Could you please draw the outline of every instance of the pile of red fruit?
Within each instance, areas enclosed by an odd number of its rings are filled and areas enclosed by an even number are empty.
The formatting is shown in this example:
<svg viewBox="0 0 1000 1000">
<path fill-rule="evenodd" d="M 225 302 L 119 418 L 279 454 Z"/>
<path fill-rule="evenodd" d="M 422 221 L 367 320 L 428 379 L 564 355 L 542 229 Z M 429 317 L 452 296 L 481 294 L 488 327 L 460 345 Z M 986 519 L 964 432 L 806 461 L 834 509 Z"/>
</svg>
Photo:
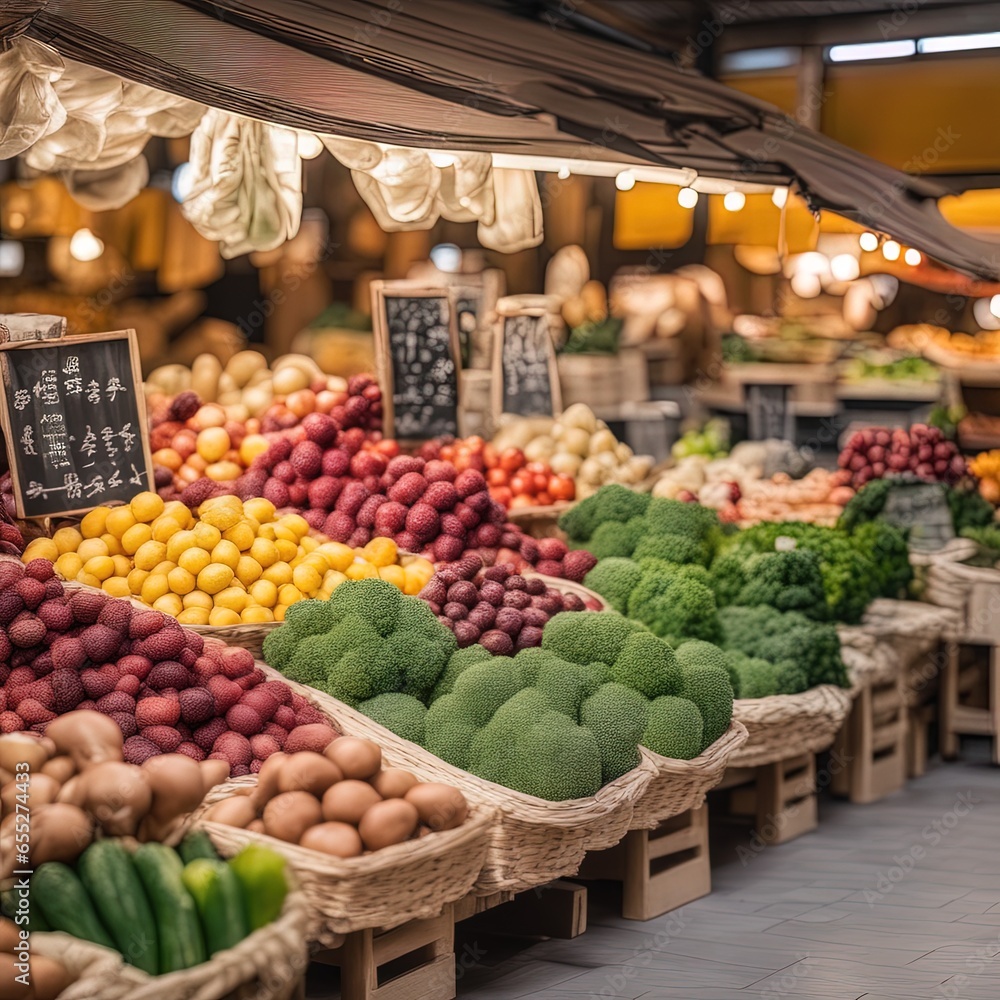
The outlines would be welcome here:
<svg viewBox="0 0 1000 1000">
<path fill-rule="evenodd" d="M 495 655 L 512 655 L 518 650 L 541 645 L 543 627 L 552 616 L 563 611 L 588 611 L 588 604 L 580 596 L 550 587 L 538 576 L 521 576 L 512 565 L 505 563 L 483 568 L 475 558 L 469 557 L 436 572 L 417 596 L 425 600 L 444 625 L 454 632 L 460 649 L 478 643 Z M 590 611 L 601 607 L 596 601 Z"/>
<path fill-rule="evenodd" d="M 888 476 L 910 474 L 926 480 L 955 484 L 968 473 L 966 463 L 954 442 L 946 439 L 939 428 L 915 423 L 908 429 L 867 428 L 853 433 L 838 458 L 838 466 L 851 472 L 851 486 L 858 488 L 871 480 Z"/>
<path fill-rule="evenodd" d="M 271 753 L 325 747 L 332 727 L 321 713 L 281 681 L 267 680 L 249 651 L 207 641 L 159 611 L 136 609 L 131 603 L 90 590 L 66 594 L 49 561 L 36 558 L 25 567 L 10 560 L 0 566 L 0 733 L 30 730 L 40 733 L 58 716 L 76 709 L 91 709 L 112 717 L 124 734 L 124 761 L 135 764 L 162 753 L 182 753 L 198 761 L 206 758 L 227 760 L 233 777 L 257 771 Z"/>
</svg>

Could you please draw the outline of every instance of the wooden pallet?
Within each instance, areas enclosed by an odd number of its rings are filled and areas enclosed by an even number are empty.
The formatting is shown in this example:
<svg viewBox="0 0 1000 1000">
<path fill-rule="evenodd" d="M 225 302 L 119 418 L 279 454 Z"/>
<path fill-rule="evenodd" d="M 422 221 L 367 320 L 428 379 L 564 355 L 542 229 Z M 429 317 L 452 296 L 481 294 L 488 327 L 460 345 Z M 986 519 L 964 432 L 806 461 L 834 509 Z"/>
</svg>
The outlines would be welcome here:
<svg viewBox="0 0 1000 1000">
<path fill-rule="evenodd" d="M 963 735 L 985 735 L 992 739 L 992 763 L 1000 765 L 1000 646 L 981 640 L 950 644 L 940 687 L 940 749 L 944 759 L 953 759 L 958 756 L 960 744 L 959 738 Z M 971 665 L 962 666 L 961 645 L 968 647 L 986 647 L 988 660 L 984 669 Z"/>
<path fill-rule="evenodd" d="M 729 790 L 729 813 L 737 817 L 750 817 L 758 839 L 765 844 L 780 844 L 796 838 L 815 829 L 817 825 L 817 794 L 816 761 L 814 753 L 804 753 L 782 760 L 754 767 L 734 767 L 728 768 L 717 790 Z"/>
<path fill-rule="evenodd" d="M 607 879 L 622 882 L 622 915 L 627 920 L 647 920 L 680 907 L 711 892 L 711 879 L 708 838 L 708 806 L 703 806 L 663 821 L 656 829 L 631 831 L 621 843 L 610 849 L 587 854 L 578 876 L 584 879 Z"/>
<path fill-rule="evenodd" d="M 834 752 L 846 763 L 832 775 L 831 788 L 834 794 L 849 798 L 851 802 L 862 804 L 878 801 L 905 785 L 907 773 L 908 714 L 905 703 L 902 678 L 865 685 L 859 692 L 848 716 L 834 743 Z"/>
</svg>

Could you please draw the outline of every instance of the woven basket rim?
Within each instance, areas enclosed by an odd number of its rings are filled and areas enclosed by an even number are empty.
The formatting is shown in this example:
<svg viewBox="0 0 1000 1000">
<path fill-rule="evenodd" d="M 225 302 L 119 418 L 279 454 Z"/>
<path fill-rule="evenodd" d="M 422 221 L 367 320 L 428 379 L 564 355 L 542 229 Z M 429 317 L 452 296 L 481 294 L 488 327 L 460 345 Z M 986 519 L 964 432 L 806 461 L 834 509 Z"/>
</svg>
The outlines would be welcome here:
<svg viewBox="0 0 1000 1000">
<path fill-rule="evenodd" d="M 830 700 L 843 701 L 845 705 L 854 696 L 855 690 L 854 684 L 850 689 L 827 684 L 816 686 L 798 694 L 782 694 L 753 699 L 735 699 L 734 704 L 734 717 L 738 706 L 741 713 L 740 721 L 746 720 L 753 722 L 766 720 L 769 724 L 784 718 L 789 721 L 829 714 L 824 708 L 828 705 Z"/>
<path fill-rule="evenodd" d="M 724 733 L 697 756 L 688 760 L 665 757 L 645 747 L 642 747 L 660 774 L 683 775 L 702 769 L 710 769 L 720 764 L 724 765 L 726 759 L 746 742 L 749 734 L 743 723 L 734 716 Z"/>
</svg>

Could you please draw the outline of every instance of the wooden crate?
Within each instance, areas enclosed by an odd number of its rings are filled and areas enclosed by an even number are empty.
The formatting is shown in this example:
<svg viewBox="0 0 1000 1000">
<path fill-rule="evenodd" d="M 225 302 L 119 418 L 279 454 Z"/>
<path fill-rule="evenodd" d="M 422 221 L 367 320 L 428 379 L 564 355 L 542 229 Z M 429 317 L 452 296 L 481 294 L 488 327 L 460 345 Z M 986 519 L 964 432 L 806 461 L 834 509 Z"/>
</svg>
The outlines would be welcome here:
<svg viewBox="0 0 1000 1000">
<path fill-rule="evenodd" d="M 912 778 L 923 776 L 926 772 L 929 749 L 931 728 L 937 721 L 938 712 L 935 703 L 912 706 L 907 709 L 908 721 L 907 744 L 907 777 Z"/>
<path fill-rule="evenodd" d="M 950 643 L 940 687 L 940 749 L 944 759 L 953 759 L 958 756 L 961 735 L 986 735 L 992 739 L 992 760 L 994 764 L 1000 763 L 1000 647 L 992 642 L 971 639 L 963 643 Z M 986 647 L 987 661 L 985 665 L 963 665 L 961 655 L 963 647 Z"/>
<path fill-rule="evenodd" d="M 867 684 L 860 689 L 848 716 L 834 743 L 834 751 L 846 764 L 832 776 L 831 789 L 834 794 L 846 797 L 852 802 L 861 804 L 875 802 L 903 787 L 907 777 L 908 714 L 903 682 L 901 678 Z"/>
<path fill-rule="evenodd" d="M 709 893 L 711 886 L 708 834 L 708 806 L 704 805 L 662 822 L 655 830 L 631 830 L 620 844 L 607 850 L 588 854 L 579 873 L 582 879 L 607 879 L 623 883 L 622 917 L 632 920 L 647 920 L 678 908 Z"/>
<path fill-rule="evenodd" d="M 493 933 L 521 936 L 572 939 L 584 933 L 587 927 L 587 891 L 585 886 L 565 879 L 559 879 L 517 894 L 497 893 L 487 897 L 468 897 L 455 905 L 455 923 L 475 916 L 478 926 Z"/>
<path fill-rule="evenodd" d="M 750 817 L 757 836 L 762 843 L 769 844 L 785 843 L 815 829 L 817 825 L 817 790 L 815 754 L 808 752 L 781 760 L 753 767 L 732 767 L 727 770 L 717 790 L 729 790 L 729 813 L 737 817 Z"/>
</svg>

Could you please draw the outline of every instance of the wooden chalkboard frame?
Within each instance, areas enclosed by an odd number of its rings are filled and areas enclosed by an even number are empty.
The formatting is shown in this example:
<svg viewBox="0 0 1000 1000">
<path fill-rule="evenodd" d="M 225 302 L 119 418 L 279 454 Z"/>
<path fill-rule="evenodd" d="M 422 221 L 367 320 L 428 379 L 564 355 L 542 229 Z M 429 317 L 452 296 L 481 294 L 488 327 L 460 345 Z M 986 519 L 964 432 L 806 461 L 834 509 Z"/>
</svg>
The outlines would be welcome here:
<svg viewBox="0 0 1000 1000">
<path fill-rule="evenodd" d="M 469 364 L 463 367 L 470 369 L 489 370 L 492 364 L 492 346 L 490 342 L 495 326 L 497 304 L 503 294 L 505 283 L 504 272 L 497 268 L 488 268 L 478 272 L 459 273 L 448 276 L 448 286 L 454 288 L 456 293 L 456 305 L 463 298 L 476 297 L 479 306 L 476 329 L 470 333 L 469 352 Z M 462 333 L 459 328 L 460 343 Z M 456 324 L 459 319 L 456 312 Z"/>
<path fill-rule="evenodd" d="M 7 449 L 17 516 L 26 519 L 39 519 L 84 514 L 100 504 L 36 515 L 26 515 L 17 462 L 13 452 L 14 432 L 8 393 L 10 378 L 7 353 L 15 351 L 26 351 L 50 347 L 71 347 L 78 344 L 85 346 L 100 342 L 127 340 L 131 373 L 133 381 L 140 435 L 146 475 L 151 489 L 155 489 L 152 458 L 149 440 L 148 420 L 136 331 L 132 328 L 117 331 L 25 341 L 0 343 L 0 371 L 4 384 L 0 393 L 0 421 Z"/>
<path fill-rule="evenodd" d="M 544 319 L 549 326 L 552 321 L 552 311 L 542 302 L 536 301 L 545 298 L 541 296 L 526 296 L 524 302 L 517 302 L 518 296 L 509 296 L 498 300 L 493 337 L 493 349 L 491 397 L 491 406 L 494 423 L 498 425 L 502 417 L 509 412 L 504 410 L 503 353 L 506 319 L 527 316 Z M 561 387 L 556 356 L 550 330 L 546 339 L 553 418 L 557 418 L 562 411 Z"/>
<path fill-rule="evenodd" d="M 447 286 L 433 287 L 420 282 L 403 280 L 376 280 L 371 283 L 372 305 L 372 318 L 377 377 L 382 391 L 383 433 L 405 444 L 418 443 L 429 439 L 420 437 L 398 438 L 395 433 L 394 392 L 394 380 L 385 302 L 386 298 L 432 298 L 445 300 L 448 306 L 449 348 L 455 368 L 456 386 L 456 415 L 458 436 L 462 436 L 463 414 L 462 367 L 461 348 L 457 324 L 456 289 Z"/>
</svg>

